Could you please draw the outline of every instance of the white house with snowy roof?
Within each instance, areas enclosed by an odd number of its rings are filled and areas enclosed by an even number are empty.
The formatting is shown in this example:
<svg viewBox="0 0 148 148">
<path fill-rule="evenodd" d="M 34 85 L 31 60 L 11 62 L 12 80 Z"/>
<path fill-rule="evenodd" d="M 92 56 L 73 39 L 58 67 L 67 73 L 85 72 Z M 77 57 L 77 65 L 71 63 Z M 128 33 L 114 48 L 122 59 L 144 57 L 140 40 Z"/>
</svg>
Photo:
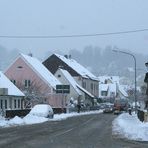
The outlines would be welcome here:
<svg viewBox="0 0 148 148">
<path fill-rule="evenodd" d="M 58 85 L 62 83 L 49 71 L 48 70 L 39 60 L 34 57 L 28 55 L 20 54 L 13 63 L 9 66 L 5 72 L 5 73 L 9 79 L 25 93 L 27 100 L 26 98 L 27 101 L 30 100 L 28 103 L 32 105 L 39 103 L 48 103 L 54 108 L 60 108 L 65 106 L 65 102 L 62 102 L 61 96 L 60 94 L 56 94 L 56 85 Z"/>
<path fill-rule="evenodd" d="M 55 74 L 59 67 L 61 67 L 69 72 L 70 74 L 81 87 L 82 87 L 94 96 L 98 96 L 98 78 L 94 75 L 88 70 L 85 67 L 80 64 L 75 60 L 71 58 L 72 57 L 67 55 L 63 56 L 58 54 L 53 54 L 43 62 L 43 63 L 51 73 Z"/>
<path fill-rule="evenodd" d="M 23 109 L 24 107 L 24 97 L 25 95 L 11 82 L 0 70 L 0 111 L 9 110 Z"/>
<path fill-rule="evenodd" d="M 98 76 L 99 82 L 99 98 L 101 98 L 105 100 L 111 101 L 115 101 L 113 100 L 118 97 L 119 98 L 128 98 L 128 95 L 124 88 L 119 82 L 119 77 L 117 76 L 100 76 L 99 78 Z"/>
<path fill-rule="evenodd" d="M 70 74 L 68 71 L 61 68 L 60 68 L 56 71 L 55 76 L 62 84 L 70 85 L 70 92 L 71 93 L 67 94 L 67 97 L 68 105 L 71 100 L 72 97 L 73 102 L 82 103 L 86 105 L 92 106 L 92 101 L 93 103 L 94 96 L 85 89 L 79 85 L 76 81 Z"/>
</svg>

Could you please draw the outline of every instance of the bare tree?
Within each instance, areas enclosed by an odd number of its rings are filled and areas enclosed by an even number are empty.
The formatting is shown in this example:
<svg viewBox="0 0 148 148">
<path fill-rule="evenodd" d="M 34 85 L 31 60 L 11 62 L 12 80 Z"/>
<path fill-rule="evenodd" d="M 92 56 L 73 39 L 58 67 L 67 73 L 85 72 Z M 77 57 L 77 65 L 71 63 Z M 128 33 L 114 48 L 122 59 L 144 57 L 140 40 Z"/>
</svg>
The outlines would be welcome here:
<svg viewBox="0 0 148 148">
<path fill-rule="evenodd" d="M 43 103 L 47 103 L 47 99 L 49 90 L 48 88 L 44 89 L 44 92 L 42 89 L 42 84 L 41 84 L 35 80 L 30 81 L 30 83 L 26 88 L 25 85 L 20 82 L 17 82 L 17 86 L 25 95 L 25 108 L 29 108 L 36 104 Z"/>
</svg>

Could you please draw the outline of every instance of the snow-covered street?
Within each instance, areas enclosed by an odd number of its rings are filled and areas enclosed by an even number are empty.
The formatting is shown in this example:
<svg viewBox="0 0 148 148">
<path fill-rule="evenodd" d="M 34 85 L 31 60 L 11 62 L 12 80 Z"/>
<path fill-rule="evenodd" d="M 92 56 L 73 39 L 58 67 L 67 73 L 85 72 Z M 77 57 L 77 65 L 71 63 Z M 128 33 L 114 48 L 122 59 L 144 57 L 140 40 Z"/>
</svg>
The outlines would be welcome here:
<svg viewBox="0 0 148 148">
<path fill-rule="evenodd" d="M 118 135 L 124 138 L 126 138 L 130 140 L 143 141 L 148 141 L 148 122 L 140 122 L 136 114 L 129 115 L 128 113 L 124 113 L 116 117 L 115 119 L 112 124 L 113 124 L 112 129 L 113 135 Z M 23 118 L 21 118 L 17 116 L 9 120 L 7 120 L 1 117 L 0 120 L 0 126 L 1 128 L 14 126 L 18 126 L 32 124 L 42 123 L 48 121 L 59 121 L 64 120 L 70 117 L 85 115 L 102 113 L 102 110 L 98 111 L 94 111 L 77 113 L 76 112 L 70 113 L 64 114 L 66 113 L 59 114 L 55 114 L 53 119 L 49 119 L 44 117 L 32 116 L 34 115 L 29 114 Z"/>
<path fill-rule="evenodd" d="M 148 122 L 142 122 L 138 119 L 137 115 L 133 113 L 134 114 L 130 115 L 128 113 L 124 113 L 120 115 L 113 121 L 113 134 L 116 135 L 120 135 L 120 136 L 131 140 L 142 141 L 148 141 Z"/>
</svg>

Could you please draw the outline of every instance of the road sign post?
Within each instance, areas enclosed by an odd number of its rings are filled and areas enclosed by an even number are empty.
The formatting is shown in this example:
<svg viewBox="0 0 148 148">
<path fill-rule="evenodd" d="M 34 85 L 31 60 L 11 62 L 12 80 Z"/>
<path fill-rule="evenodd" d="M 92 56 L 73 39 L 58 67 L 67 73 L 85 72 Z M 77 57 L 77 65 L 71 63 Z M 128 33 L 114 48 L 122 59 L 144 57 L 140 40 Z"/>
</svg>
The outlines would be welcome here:
<svg viewBox="0 0 148 148">
<path fill-rule="evenodd" d="M 70 92 L 70 85 L 56 85 L 56 93 L 58 94 L 62 94 L 62 112 L 63 110 L 64 106 L 63 108 L 64 104 L 65 96 L 63 95 L 71 93 Z M 64 99 L 64 100 L 63 101 L 63 99 Z"/>
</svg>

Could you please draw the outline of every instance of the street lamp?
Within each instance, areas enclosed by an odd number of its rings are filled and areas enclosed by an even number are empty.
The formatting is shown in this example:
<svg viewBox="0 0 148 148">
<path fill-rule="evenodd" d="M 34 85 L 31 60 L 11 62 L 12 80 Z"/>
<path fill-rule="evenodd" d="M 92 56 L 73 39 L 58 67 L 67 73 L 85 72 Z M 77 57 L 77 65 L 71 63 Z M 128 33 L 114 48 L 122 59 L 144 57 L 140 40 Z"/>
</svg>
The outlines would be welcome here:
<svg viewBox="0 0 148 148">
<path fill-rule="evenodd" d="M 137 78 L 136 73 L 137 75 L 136 66 L 136 59 L 134 55 L 128 52 L 122 51 L 117 48 L 116 49 L 118 50 L 115 50 L 115 49 L 111 51 L 124 54 L 131 56 L 134 60 L 135 74 L 134 78 L 135 80 L 135 89 L 134 93 L 135 105 L 135 112 L 137 112 L 137 85 L 136 76 Z M 148 63 L 147 64 L 148 66 Z"/>
</svg>

